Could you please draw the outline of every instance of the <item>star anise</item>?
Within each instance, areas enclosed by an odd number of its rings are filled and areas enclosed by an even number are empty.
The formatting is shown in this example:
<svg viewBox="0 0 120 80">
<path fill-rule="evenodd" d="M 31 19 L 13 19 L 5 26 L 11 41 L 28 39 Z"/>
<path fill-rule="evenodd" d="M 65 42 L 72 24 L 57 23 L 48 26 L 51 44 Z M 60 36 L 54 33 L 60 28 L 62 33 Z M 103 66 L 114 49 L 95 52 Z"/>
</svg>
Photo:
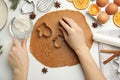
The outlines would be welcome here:
<svg viewBox="0 0 120 80">
<path fill-rule="evenodd" d="M 97 28 L 98 24 L 96 23 L 92 23 L 92 26 L 95 28 Z"/>
<path fill-rule="evenodd" d="M 36 16 L 33 12 L 29 15 L 30 19 L 34 19 Z"/>
<path fill-rule="evenodd" d="M 60 8 L 61 3 L 57 1 L 54 3 L 54 5 L 56 8 Z"/>
<path fill-rule="evenodd" d="M 43 74 L 46 74 L 48 71 L 48 69 L 44 67 L 42 70 Z"/>
</svg>

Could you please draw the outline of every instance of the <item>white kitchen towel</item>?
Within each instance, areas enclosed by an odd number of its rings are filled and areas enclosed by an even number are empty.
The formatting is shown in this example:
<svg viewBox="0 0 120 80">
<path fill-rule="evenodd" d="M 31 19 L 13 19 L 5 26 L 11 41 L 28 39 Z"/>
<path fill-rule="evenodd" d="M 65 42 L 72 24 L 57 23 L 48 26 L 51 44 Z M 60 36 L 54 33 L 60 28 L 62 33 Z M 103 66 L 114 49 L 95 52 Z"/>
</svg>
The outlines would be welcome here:
<svg viewBox="0 0 120 80">
<path fill-rule="evenodd" d="M 103 64 L 103 61 L 107 59 L 111 56 L 112 56 L 112 54 L 102 53 L 100 51 L 100 62 L 102 70 L 102 71 L 107 79 L 108 80 L 120 80 L 120 73 L 119 75 L 117 69 L 119 68 L 118 64 L 116 64 L 114 60 L 118 58 L 117 57 L 113 60 L 106 64 Z M 102 44 L 104 43 L 108 43 L 112 44 L 110 42 L 112 42 L 113 39 L 113 42 L 118 43 L 116 42 L 120 43 L 116 40 L 115 39 L 115 38 L 119 39 L 120 31 L 120 30 L 107 30 L 109 31 L 104 31 L 100 32 L 99 35 L 101 33 L 103 35 L 105 35 L 102 37 L 101 38 L 101 34 L 100 36 L 100 38 L 98 34 L 98 38 L 97 38 L 99 41 L 99 37 L 100 39 L 104 39 L 101 41 L 104 42 L 102 43 L 99 43 L 99 50 L 107 49 L 110 50 L 120 50 L 120 48 L 119 47 L 115 47 L 108 44 Z M 103 37 L 105 36 L 106 36 L 110 37 L 111 35 L 111 40 L 109 41 L 109 39 L 105 37 Z M 105 40 L 105 42 L 104 41 L 105 38 L 106 39 L 108 40 Z"/>
</svg>

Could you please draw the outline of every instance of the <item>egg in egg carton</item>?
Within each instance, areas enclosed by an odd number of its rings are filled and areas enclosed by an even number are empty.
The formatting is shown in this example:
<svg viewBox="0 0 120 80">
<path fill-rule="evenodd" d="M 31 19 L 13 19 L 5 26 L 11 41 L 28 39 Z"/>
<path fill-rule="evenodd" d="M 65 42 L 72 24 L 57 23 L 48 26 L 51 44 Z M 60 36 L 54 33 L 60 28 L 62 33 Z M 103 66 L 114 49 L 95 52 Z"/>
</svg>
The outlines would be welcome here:
<svg viewBox="0 0 120 80">
<path fill-rule="evenodd" d="M 113 3 L 114 3 L 113 0 L 97 0 L 97 1 L 95 1 L 92 4 L 91 3 L 87 11 L 88 14 L 90 17 L 93 18 L 99 25 L 102 25 L 105 24 L 109 20 L 110 17 L 112 17 L 114 13 L 115 14 L 118 11 L 118 6 L 117 5 L 115 6 Z M 96 14 L 92 14 L 89 11 L 91 6 L 94 6 L 97 7 L 97 9 L 99 9 L 98 12 Z M 104 5 L 104 7 L 100 7 L 101 4 L 100 1 L 109 1 L 106 3 L 106 5 Z M 96 11 L 94 7 L 93 11 Z M 109 8 L 113 7 L 112 9 Z M 99 1 L 98 3 L 97 1 Z M 113 11 L 112 9 L 114 9 Z M 108 6 L 110 6 L 108 7 Z M 116 7 L 117 6 L 117 7 Z"/>
</svg>

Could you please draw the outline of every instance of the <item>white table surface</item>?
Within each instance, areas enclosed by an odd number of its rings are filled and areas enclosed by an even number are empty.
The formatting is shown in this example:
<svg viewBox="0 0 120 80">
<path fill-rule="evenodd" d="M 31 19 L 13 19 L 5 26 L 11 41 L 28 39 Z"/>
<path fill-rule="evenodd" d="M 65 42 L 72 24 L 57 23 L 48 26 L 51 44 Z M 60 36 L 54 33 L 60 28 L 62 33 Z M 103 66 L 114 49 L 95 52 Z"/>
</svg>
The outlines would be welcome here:
<svg viewBox="0 0 120 80">
<path fill-rule="evenodd" d="M 28 80 L 39 80 L 37 79 L 46 80 L 44 79 L 49 80 L 47 79 L 54 80 L 76 80 L 74 79 L 79 80 L 84 80 L 83 74 L 81 69 L 79 65 L 74 66 L 70 67 L 54 68 L 48 68 L 48 73 L 44 75 L 41 73 L 41 69 L 45 66 L 41 64 L 31 55 L 30 51 L 29 53 L 30 65 L 29 71 Z M 5 1 L 7 4 L 9 12 L 8 15 L 9 15 L 8 17 L 8 21 L 5 27 L 1 32 L 0 30 L 0 44 L 4 45 L 3 46 L 3 53 L 0 57 L 0 80 L 11 80 L 13 79 L 12 70 L 9 65 L 8 60 L 8 55 L 12 45 L 12 41 L 13 37 L 10 35 L 9 28 L 9 24 L 10 22 L 13 18 L 14 17 L 20 14 L 21 14 L 20 11 L 21 8 L 25 2 L 22 0 L 21 1 L 18 7 L 15 11 L 10 10 L 10 6 L 11 4 L 9 0 L 5 0 Z M 79 11 L 83 13 L 86 17 L 86 19 L 94 35 L 94 32 L 98 31 L 102 32 L 103 31 L 116 30 L 120 29 L 116 27 L 113 23 L 112 19 L 111 19 L 104 25 L 96 29 L 93 29 L 91 26 L 91 25 L 93 21 L 86 13 L 87 8 L 86 10 Z M 95 61 L 100 68 L 99 59 L 99 52 L 98 48 L 99 50 L 98 43 L 96 42 L 94 42 L 92 47 L 90 51 Z M 74 8 L 73 4 L 68 2 L 65 0 L 57 0 L 61 2 L 61 8 L 57 9 L 53 7 L 52 8 L 49 12 L 57 10 L 68 9 L 76 10 L 78 9 Z M 36 11 L 35 14 L 37 14 L 37 16 L 33 22 L 35 23 L 36 20 L 45 13 L 41 13 Z M 29 38 L 28 40 L 28 52 L 29 50 Z M 73 77 L 71 76 L 76 75 Z M 74 73 L 76 74 L 73 74 Z"/>
</svg>

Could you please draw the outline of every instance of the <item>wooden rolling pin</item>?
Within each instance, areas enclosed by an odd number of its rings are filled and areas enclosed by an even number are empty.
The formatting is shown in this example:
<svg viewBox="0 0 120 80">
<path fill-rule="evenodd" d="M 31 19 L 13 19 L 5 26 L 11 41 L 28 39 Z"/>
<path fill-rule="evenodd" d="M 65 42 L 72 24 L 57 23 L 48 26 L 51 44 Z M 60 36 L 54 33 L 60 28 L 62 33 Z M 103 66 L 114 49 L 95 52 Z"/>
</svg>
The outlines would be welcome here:
<svg viewBox="0 0 120 80">
<path fill-rule="evenodd" d="M 98 42 L 104 43 L 110 45 L 118 47 L 120 47 L 120 38 L 113 37 L 111 36 L 107 36 L 103 34 L 97 33 L 96 32 L 93 36 L 93 40 L 97 41 Z"/>
</svg>

